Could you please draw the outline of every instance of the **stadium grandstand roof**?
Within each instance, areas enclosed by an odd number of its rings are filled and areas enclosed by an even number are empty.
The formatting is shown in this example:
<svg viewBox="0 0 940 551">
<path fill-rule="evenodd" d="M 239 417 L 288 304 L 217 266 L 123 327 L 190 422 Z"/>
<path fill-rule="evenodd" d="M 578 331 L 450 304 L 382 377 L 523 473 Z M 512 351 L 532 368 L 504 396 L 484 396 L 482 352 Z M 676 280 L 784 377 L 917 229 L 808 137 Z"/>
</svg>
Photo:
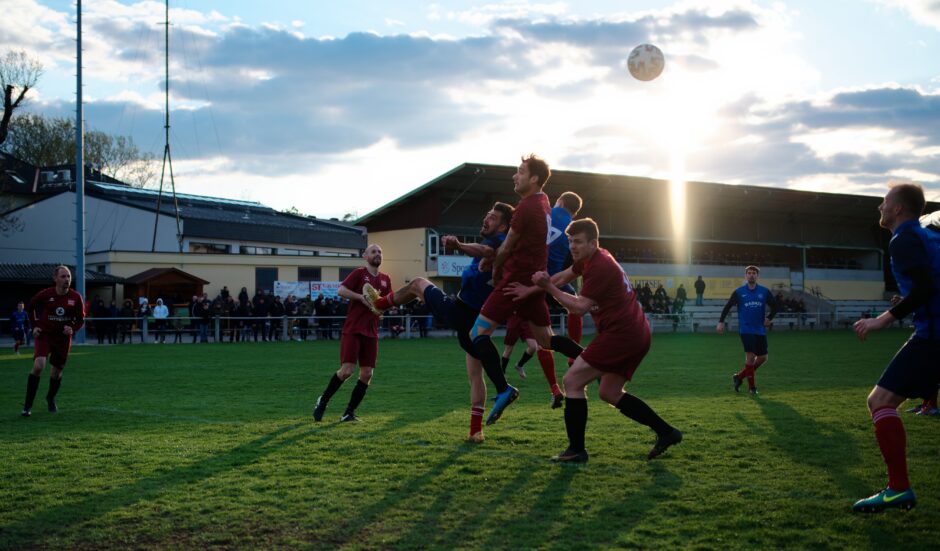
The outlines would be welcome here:
<svg viewBox="0 0 940 551">
<path fill-rule="evenodd" d="M 693 182 L 686 183 L 687 227 L 692 242 L 743 242 L 879 248 L 886 232 L 877 226 L 881 197 L 804 191 L 759 186 Z M 420 227 L 427 227 L 449 232 L 477 232 L 484 212 L 495 200 L 515 204 L 519 198 L 513 193 L 512 179 L 516 166 L 465 163 L 358 219 L 355 223 L 367 227 L 370 232 Z M 563 191 L 573 191 L 583 198 L 584 206 L 578 217 L 590 217 L 597 221 L 604 237 L 659 240 L 672 239 L 673 234 L 670 201 L 670 182 L 666 180 L 600 173 L 554 170 L 545 190 L 553 202 Z M 937 203 L 929 203 L 928 211 L 940 208 Z"/>
</svg>

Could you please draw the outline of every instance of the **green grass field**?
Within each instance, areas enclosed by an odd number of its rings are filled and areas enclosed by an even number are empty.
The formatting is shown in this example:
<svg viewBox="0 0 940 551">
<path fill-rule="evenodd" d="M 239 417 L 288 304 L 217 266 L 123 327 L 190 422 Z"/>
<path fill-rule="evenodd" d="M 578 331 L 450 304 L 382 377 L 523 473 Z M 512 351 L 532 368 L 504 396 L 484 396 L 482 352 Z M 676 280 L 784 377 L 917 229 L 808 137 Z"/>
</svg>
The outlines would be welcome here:
<svg viewBox="0 0 940 551">
<path fill-rule="evenodd" d="M 739 368 L 743 357 L 737 335 L 659 334 L 630 388 L 685 433 L 685 441 L 654 462 L 644 460 L 654 435 L 599 401 L 592 387 L 587 438 L 591 461 L 582 466 L 552 464 L 547 459 L 567 446 L 561 410 L 549 410 L 549 393 L 535 360 L 528 366 L 529 378 L 520 384 L 522 395 L 480 445 L 465 444 L 469 407 L 463 358 L 453 339 L 381 342 L 379 367 L 356 424 L 337 423 L 353 385 L 347 382 L 334 399 L 322 424 L 309 417 L 313 401 L 338 365 L 338 345 L 334 342 L 88 347 L 73 348 L 55 416 L 44 411 L 45 373 L 32 418 L 18 417 L 31 357 L 0 354 L 0 462 L 0 548 L 289 548 L 404 549 L 776 548 L 909 549 L 934 547 L 940 536 L 940 420 L 903 414 L 907 429 L 911 477 L 921 502 L 913 512 L 890 511 L 876 516 L 853 516 L 849 505 L 884 486 L 884 467 L 873 436 L 864 398 L 907 332 L 890 331 L 859 344 L 851 332 L 771 334 L 771 361 L 758 372 L 759 399 L 731 391 L 730 374 Z"/>
</svg>

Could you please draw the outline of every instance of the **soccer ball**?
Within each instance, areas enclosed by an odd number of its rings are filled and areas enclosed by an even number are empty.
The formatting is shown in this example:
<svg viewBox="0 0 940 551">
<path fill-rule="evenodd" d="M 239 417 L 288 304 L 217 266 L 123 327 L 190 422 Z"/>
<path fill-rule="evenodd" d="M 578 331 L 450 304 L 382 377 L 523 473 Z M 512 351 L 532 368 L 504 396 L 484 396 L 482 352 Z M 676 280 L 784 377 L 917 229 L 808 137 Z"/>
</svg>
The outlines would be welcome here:
<svg viewBox="0 0 940 551">
<path fill-rule="evenodd" d="M 654 45 L 650 44 L 642 44 L 633 49 L 629 55 L 627 62 L 628 68 L 632 76 L 637 79 L 643 81 L 650 81 L 658 77 L 662 72 L 664 68 L 664 57 L 662 51 Z"/>
</svg>

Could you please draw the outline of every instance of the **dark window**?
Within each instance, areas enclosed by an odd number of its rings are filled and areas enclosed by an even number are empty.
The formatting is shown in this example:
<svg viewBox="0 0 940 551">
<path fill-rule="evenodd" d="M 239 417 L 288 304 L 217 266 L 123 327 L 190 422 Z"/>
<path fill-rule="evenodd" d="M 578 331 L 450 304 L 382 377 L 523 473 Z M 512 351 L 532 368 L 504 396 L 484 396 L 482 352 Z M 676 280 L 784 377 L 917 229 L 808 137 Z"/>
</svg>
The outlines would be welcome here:
<svg viewBox="0 0 940 551">
<path fill-rule="evenodd" d="M 97 264 L 96 271 L 99 273 L 106 273 L 106 265 L 102 264 L 99 264 L 98 266 Z"/>
<path fill-rule="evenodd" d="M 228 254 L 230 251 L 230 245 L 198 242 L 190 242 L 189 249 L 190 253 L 215 254 Z"/>
<path fill-rule="evenodd" d="M 278 277 L 278 268 L 262 267 L 256 267 L 256 289 L 261 289 L 269 294 L 273 292 L 274 283 Z"/>
<path fill-rule="evenodd" d="M 298 267 L 298 281 L 304 282 L 307 281 L 321 281 L 321 267 Z"/>
<path fill-rule="evenodd" d="M 277 254 L 277 249 L 268 247 L 244 246 L 240 246 L 239 253 L 245 255 L 270 255 Z"/>
<path fill-rule="evenodd" d="M 339 273 L 339 277 L 340 281 L 342 281 L 346 279 L 356 268 L 340 268 Z"/>
</svg>

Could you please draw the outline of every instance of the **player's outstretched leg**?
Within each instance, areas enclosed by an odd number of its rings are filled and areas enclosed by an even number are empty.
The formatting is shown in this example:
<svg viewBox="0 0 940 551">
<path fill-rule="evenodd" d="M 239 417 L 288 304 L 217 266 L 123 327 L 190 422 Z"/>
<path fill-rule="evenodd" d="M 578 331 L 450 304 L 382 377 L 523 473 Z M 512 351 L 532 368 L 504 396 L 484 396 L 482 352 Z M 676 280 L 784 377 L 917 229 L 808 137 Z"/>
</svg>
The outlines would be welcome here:
<svg viewBox="0 0 940 551">
<path fill-rule="evenodd" d="M 552 350 L 559 352 L 571 359 L 575 359 L 583 353 L 584 348 L 569 338 L 561 335 L 553 335 L 550 340 L 550 346 Z"/>
<path fill-rule="evenodd" d="M 657 435 L 656 442 L 648 454 L 647 459 L 653 459 L 663 454 L 670 446 L 680 443 L 683 437 L 680 431 L 666 422 L 641 399 L 628 393 L 623 393 L 615 405 L 624 415 L 643 425 L 650 427 Z M 602 380 L 602 392 L 604 392 L 604 385 Z"/>
</svg>

